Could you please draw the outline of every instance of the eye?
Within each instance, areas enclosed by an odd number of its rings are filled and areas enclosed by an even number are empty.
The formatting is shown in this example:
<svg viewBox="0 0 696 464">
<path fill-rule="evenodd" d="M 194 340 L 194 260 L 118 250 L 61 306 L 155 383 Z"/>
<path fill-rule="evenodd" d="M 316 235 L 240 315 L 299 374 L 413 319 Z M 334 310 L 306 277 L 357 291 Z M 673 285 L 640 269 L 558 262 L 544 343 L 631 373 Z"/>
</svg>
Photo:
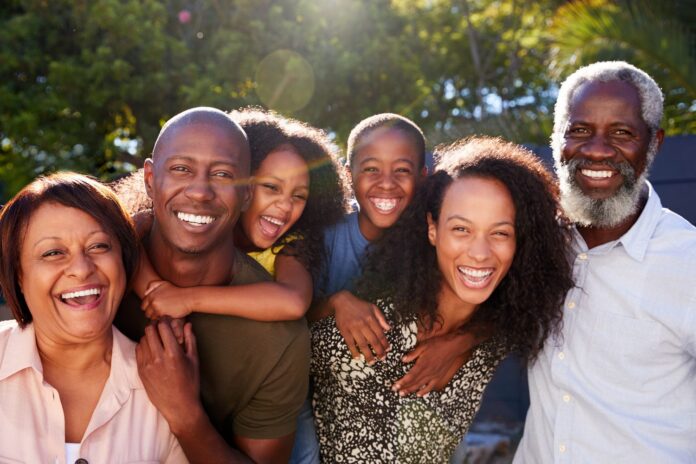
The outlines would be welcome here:
<svg viewBox="0 0 696 464">
<path fill-rule="evenodd" d="M 90 251 L 95 251 L 99 252 L 103 251 L 107 251 L 111 249 L 111 245 L 109 243 L 103 242 L 92 244 L 89 248 Z"/>
<path fill-rule="evenodd" d="M 270 183 L 263 183 L 261 184 L 260 184 L 263 188 L 275 193 L 279 192 L 280 190 L 278 186 L 274 184 Z"/>
<path fill-rule="evenodd" d="M 632 134 L 632 132 L 626 129 L 618 129 L 614 131 L 615 136 L 616 135 L 623 136 L 631 136 Z"/>
<path fill-rule="evenodd" d="M 396 173 L 401 174 L 411 174 L 412 172 L 413 171 L 409 168 L 408 168 L 402 167 L 404 168 L 397 168 L 395 171 Z"/>
<path fill-rule="evenodd" d="M 513 233 L 509 231 L 503 230 L 498 230 L 500 231 L 495 231 L 491 234 L 495 237 L 501 239 L 505 239 L 509 238 L 513 236 Z"/>
<path fill-rule="evenodd" d="M 375 167 L 368 166 L 368 167 L 363 168 L 363 172 L 368 173 L 377 173 L 378 171 L 379 170 Z"/>
<path fill-rule="evenodd" d="M 227 171 L 215 171 L 217 172 L 213 172 L 212 175 L 213 177 L 224 178 L 230 178 L 230 179 L 234 177 L 233 174 Z"/>
<path fill-rule="evenodd" d="M 58 256 L 59 256 L 64 253 L 60 250 L 56 249 L 51 249 L 41 254 L 42 259 L 43 258 L 52 258 Z"/>
<path fill-rule="evenodd" d="M 294 193 L 293 198 L 298 200 L 301 201 L 307 201 L 307 195 L 303 194 L 295 194 Z"/>
<path fill-rule="evenodd" d="M 170 169 L 171 171 L 184 173 L 186 172 L 190 172 L 190 170 L 187 166 L 181 165 L 173 165 Z"/>
<path fill-rule="evenodd" d="M 584 127 L 571 127 L 567 132 L 568 134 L 573 135 L 584 135 L 589 133 L 588 129 Z"/>
<path fill-rule="evenodd" d="M 469 229 L 465 226 L 454 226 L 452 229 L 453 231 L 461 233 L 468 233 L 469 231 Z"/>
</svg>

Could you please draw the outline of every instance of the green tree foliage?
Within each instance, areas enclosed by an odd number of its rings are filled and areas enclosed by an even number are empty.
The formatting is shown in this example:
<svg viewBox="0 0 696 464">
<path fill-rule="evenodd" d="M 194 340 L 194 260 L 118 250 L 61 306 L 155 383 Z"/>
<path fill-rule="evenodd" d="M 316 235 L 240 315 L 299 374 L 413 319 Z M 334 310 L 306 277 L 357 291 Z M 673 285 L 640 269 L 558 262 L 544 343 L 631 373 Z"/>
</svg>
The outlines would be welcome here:
<svg viewBox="0 0 696 464">
<path fill-rule="evenodd" d="M 547 143 L 557 82 L 573 67 L 602 58 L 627 58 L 654 74 L 666 90 L 670 133 L 693 131 L 693 63 L 683 59 L 694 52 L 694 0 L 679 0 L 672 9 L 637 6 L 642 2 L 591 2 L 589 13 L 581 14 L 587 2 L 496 0 L 10 0 L 0 3 L 0 189 L 1 202 L 36 175 L 58 169 L 75 169 L 107 179 L 138 166 L 150 151 L 160 125 L 178 111 L 202 104 L 229 110 L 248 105 L 268 106 L 330 131 L 342 145 L 354 123 L 371 114 L 386 111 L 402 113 L 422 125 L 433 144 L 474 133 L 497 134 L 518 142 Z"/>
<path fill-rule="evenodd" d="M 568 74 L 579 66 L 599 60 L 619 59 L 628 61 L 645 70 L 659 82 L 665 95 L 665 128 L 668 135 L 696 133 L 696 1 L 656 2 L 645 0 L 621 1 L 588 0 L 569 3 L 557 10 L 549 33 L 551 41 L 550 60 L 552 76 L 559 78 Z"/>
</svg>

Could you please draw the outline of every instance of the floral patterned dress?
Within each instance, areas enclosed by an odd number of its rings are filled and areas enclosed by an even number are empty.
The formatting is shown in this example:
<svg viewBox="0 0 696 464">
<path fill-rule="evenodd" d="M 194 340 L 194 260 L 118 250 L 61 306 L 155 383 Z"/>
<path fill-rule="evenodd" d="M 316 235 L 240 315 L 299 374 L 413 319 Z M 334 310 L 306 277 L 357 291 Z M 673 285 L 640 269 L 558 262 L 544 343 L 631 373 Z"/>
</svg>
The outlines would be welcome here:
<svg viewBox="0 0 696 464">
<path fill-rule="evenodd" d="M 314 382 L 313 405 L 322 463 L 447 463 L 455 448 L 467 431 L 479 407 L 483 391 L 499 362 L 505 355 L 507 350 L 499 340 L 492 339 L 479 346 L 446 387 L 423 398 L 412 395 L 401 397 L 391 390 L 392 383 L 404 375 L 412 365 L 401 362 L 402 356 L 414 348 L 417 341 L 417 326 L 415 318 L 395 323 L 393 307 L 377 302 L 393 328 L 386 334 L 391 348 L 385 360 L 370 366 L 363 361 L 353 359 L 332 318 L 319 321 L 312 326 L 312 359 L 311 370 Z"/>
</svg>

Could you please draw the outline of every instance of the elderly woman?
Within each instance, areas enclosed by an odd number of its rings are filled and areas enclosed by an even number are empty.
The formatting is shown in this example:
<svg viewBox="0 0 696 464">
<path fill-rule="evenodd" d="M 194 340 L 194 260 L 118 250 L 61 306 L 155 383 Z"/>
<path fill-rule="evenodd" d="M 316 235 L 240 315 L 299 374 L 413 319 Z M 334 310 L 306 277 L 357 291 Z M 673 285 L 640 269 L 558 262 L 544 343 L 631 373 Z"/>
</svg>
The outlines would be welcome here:
<svg viewBox="0 0 696 464">
<path fill-rule="evenodd" d="M 87 462 L 188 462 L 166 422 L 149 400 L 137 373 L 134 344 L 112 326 L 114 316 L 138 261 L 136 236 L 131 221 L 115 196 L 107 187 L 82 175 L 63 173 L 37 179 L 16 195 L 3 209 L 0 215 L 0 286 L 16 321 L 0 322 L 0 462 L 82 463 Z"/>
<path fill-rule="evenodd" d="M 313 400 L 322 462 L 412 462 L 433 463 L 448 462 L 455 447 L 466 432 L 480 404 L 483 391 L 500 359 L 513 349 L 532 360 L 560 322 L 563 297 L 572 284 L 566 237 L 557 220 L 556 188 L 551 177 L 531 153 L 515 145 L 491 138 L 473 138 L 441 151 L 436 173 L 427 178 L 402 216 L 369 253 L 357 292 L 380 307 L 392 328 L 386 335 L 391 347 L 384 360 L 372 365 L 353 359 L 331 317 L 313 325 L 312 367 L 315 383 Z M 411 367 L 402 359 L 419 341 L 455 331 L 473 320 L 494 335 L 478 347 L 443 390 L 424 395 L 404 395 L 392 387 Z"/>
</svg>

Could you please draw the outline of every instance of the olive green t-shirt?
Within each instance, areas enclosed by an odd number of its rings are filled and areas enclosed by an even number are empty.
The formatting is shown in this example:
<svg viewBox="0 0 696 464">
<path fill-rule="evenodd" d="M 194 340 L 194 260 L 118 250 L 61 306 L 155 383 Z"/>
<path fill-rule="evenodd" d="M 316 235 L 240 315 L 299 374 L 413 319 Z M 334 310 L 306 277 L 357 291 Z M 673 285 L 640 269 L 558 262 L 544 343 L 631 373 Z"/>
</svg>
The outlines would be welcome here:
<svg viewBox="0 0 696 464">
<path fill-rule="evenodd" d="M 192 313 L 188 318 L 192 323 L 197 342 L 200 365 L 202 402 L 212 422 L 224 438 L 231 443 L 233 434 L 256 439 L 277 438 L 294 432 L 297 416 L 306 397 L 308 388 L 310 345 L 306 321 L 261 322 L 232 316 Z M 140 309 L 140 300 L 132 293 L 124 298 L 114 323 L 124 334 L 136 341 L 141 338 L 147 321 Z M 251 258 L 236 250 L 234 275 L 229 285 L 238 285 L 271 280 L 269 274 Z"/>
</svg>

